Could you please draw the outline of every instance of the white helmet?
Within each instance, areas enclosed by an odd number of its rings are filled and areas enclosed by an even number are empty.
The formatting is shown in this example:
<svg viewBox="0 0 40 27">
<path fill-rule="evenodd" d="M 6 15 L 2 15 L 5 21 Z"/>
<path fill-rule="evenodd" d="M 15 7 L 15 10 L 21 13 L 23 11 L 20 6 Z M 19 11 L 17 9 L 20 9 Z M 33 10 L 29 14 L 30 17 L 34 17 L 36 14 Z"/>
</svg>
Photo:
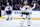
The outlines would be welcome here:
<svg viewBox="0 0 40 27">
<path fill-rule="evenodd" d="M 9 3 L 6 4 L 9 5 Z"/>
<path fill-rule="evenodd" d="M 25 6 L 27 3 L 28 5 L 27 1 L 24 1 Z"/>
</svg>

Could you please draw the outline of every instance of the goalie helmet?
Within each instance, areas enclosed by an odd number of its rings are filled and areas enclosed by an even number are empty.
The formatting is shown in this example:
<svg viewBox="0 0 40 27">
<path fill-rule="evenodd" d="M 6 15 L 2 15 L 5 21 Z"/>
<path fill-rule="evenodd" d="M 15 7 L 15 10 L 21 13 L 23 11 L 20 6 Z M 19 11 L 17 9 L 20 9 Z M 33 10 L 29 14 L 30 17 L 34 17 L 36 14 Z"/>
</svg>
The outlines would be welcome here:
<svg viewBox="0 0 40 27">
<path fill-rule="evenodd" d="M 25 5 L 28 4 L 26 0 L 24 3 Z"/>
</svg>

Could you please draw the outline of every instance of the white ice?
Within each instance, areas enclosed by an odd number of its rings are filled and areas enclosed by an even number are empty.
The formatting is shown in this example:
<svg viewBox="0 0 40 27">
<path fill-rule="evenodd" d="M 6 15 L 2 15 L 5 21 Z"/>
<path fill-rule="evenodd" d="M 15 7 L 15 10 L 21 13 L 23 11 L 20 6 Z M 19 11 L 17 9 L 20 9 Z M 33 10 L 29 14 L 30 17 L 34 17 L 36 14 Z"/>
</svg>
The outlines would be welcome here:
<svg viewBox="0 0 40 27">
<path fill-rule="evenodd" d="M 6 19 L 0 19 L 0 27 L 21 27 L 20 21 L 22 20 L 20 19 L 15 19 L 7 21 Z M 24 27 L 40 27 L 40 20 L 31 20 L 32 25 L 31 26 L 27 26 L 27 22 L 25 20 Z"/>
</svg>

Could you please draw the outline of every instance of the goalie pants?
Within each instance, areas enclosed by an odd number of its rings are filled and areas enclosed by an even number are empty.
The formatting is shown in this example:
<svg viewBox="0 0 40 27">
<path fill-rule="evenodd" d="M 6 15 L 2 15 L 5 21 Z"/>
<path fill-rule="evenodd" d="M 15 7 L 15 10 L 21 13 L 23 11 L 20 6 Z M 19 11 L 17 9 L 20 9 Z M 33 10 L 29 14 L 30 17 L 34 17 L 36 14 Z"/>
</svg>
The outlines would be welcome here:
<svg viewBox="0 0 40 27">
<path fill-rule="evenodd" d="M 24 24 L 26 19 L 28 25 L 32 25 L 31 24 L 30 14 L 28 13 L 22 13 L 23 15 L 22 16 L 21 23 L 22 27 Z"/>
</svg>

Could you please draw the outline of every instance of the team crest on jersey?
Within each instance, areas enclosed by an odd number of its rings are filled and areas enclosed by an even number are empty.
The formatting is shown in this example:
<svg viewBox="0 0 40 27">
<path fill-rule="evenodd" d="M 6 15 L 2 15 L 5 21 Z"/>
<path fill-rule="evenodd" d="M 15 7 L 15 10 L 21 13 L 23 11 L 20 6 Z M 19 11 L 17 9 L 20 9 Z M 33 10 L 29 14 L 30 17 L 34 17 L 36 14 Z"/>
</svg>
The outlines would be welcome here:
<svg viewBox="0 0 40 27">
<path fill-rule="evenodd" d="M 7 8 L 10 9 L 10 7 Z"/>
</svg>

